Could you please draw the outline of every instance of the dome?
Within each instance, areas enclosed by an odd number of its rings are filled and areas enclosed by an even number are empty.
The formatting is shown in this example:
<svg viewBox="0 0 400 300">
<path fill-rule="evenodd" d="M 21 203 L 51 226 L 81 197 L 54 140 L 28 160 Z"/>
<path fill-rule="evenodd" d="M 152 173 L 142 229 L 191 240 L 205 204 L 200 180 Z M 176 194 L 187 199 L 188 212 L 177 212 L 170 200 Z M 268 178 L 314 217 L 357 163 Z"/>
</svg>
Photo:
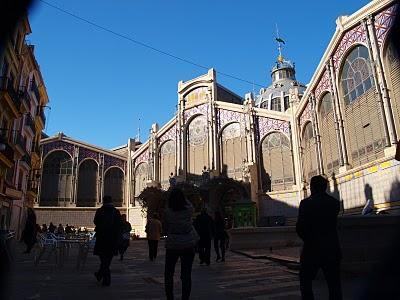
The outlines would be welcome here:
<svg viewBox="0 0 400 300">
<path fill-rule="evenodd" d="M 300 96 L 305 92 L 306 86 L 300 83 L 296 80 L 295 73 L 295 68 L 294 63 L 288 60 L 285 60 L 282 55 L 279 55 L 276 63 L 273 67 L 271 71 L 272 84 L 266 88 L 262 88 L 259 94 L 256 98 L 256 106 L 262 108 L 278 111 L 286 111 L 289 107 L 289 90 L 295 87 L 298 89 Z"/>
</svg>

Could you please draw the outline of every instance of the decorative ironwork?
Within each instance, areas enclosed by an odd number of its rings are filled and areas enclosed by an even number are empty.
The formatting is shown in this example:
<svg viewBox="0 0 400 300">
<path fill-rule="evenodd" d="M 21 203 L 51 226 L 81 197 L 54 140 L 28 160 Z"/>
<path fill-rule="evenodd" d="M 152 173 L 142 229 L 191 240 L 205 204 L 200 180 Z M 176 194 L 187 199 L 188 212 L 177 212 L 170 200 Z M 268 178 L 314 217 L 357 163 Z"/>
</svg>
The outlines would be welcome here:
<svg viewBox="0 0 400 300">
<path fill-rule="evenodd" d="M 188 130 L 188 140 L 191 146 L 201 145 L 205 143 L 207 139 L 208 135 L 208 127 L 207 120 L 206 116 L 202 115 L 193 119 L 189 125 Z"/>
<path fill-rule="evenodd" d="M 379 48 L 381 49 L 385 42 L 387 35 L 389 31 L 392 26 L 395 19 L 397 7 L 397 4 L 394 5 L 386 9 L 375 16 L 375 27 Z"/>
<path fill-rule="evenodd" d="M 241 124 L 237 122 L 230 124 L 224 128 L 221 134 L 221 140 L 223 141 L 232 139 L 240 137 L 242 135 L 243 131 Z"/>
<path fill-rule="evenodd" d="M 160 151 L 161 155 L 174 154 L 176 150 L 175 140 L 169 140 L 162 144 Z"/>
<path fill-rule="evenodd" d="M 92 150 L 86 148 L 80 147 L 79 150 L 79 156 L 78 161 L 81 162 L 83 160 L 87 158 L 89 158 L 93 159 L 98 162 L 98 155 L 99 153 Z"/>
<path fill-rule="evenodd" d="M 110 167 L 115 167 L 115 166 L 119 167 L 123 170 L 125 171 L 125 161 L 123 160 L 112 156 L 104 155 L 104 168 L 106 169 Z"/>
<path fill-rule="evenodd" d="M 315 95 L 316 99 L 319 99 L 321 95 L 325 92 L 330 92 L 330 87 L 331 89 L 330 83 L 330 79 L 329 72 L 325 69 L 322 76 L 317 85 L 315 89 Z"/>
<path fill-rule="evenodd" d="M 71 156 L 72 157 L 73 157 L 74 151 L 74 145 L 66 142 L 64 141 L 54 141 L 56 142 L 52 142 L 43 145 L 43 156 L 46 156 L 50 151 L 57 150 L 63 150 L 70 154 Z"/>
<path fill-rule="evenodd" d="M 336 50 L 333 56 L 333 61 L 335 70 L 338 71 L 340 64 L 341 66 L 341 61 L 343 58 L 343 56 L 350 47 L 351 47 L 356 43 L 366 43 L 367 39 L 367 36 L 365 27 L 361 24 L 346 32 L 342 38 L 339 45 Z"/>
</svg>

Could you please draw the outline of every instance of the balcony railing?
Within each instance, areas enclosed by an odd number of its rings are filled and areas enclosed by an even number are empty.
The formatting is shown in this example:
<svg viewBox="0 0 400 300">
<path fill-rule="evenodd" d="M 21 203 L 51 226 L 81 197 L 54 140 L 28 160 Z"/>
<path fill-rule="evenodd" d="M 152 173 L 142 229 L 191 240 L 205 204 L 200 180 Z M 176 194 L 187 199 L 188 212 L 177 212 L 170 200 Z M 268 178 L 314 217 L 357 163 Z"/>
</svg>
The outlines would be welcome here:
<svg viewBox="0 0 400 300">
<path fill-rule="evenodd" d="M 11 81 L 10 82 L 9 78 L 3 76 L 1 77 L 0 78 L 0 87 L 2 91 L 6 91 L 8 93 L 17 109 L 18 110 L 20 109 L 21 103 L 20 96 L 19 94 L 14 88 Z"/>
<path fill-rule="evenodd" d="M 32 153 L 38 153 L 36 154 L 40 155 L 40 147 L 38 143 L 32 143 Z"/>
<path fill-rule="evenodd" d="M 37 88 L 36 84 L 32 84 L 31 86 L 31 90 L 34 94 L 39 104 L 40 102 L 40 95 L 38 87 Z"/>
<path fill-rule="evenodd" d="M 4 155 L 10 162 L 14 162 L 14 151 L 12 147 L 11 147 L 7 141 L 7 140 L 0 139 L 0 143 L 3 144 L 4 144 L 5 148 L 4 150 L 0 151 L 0 153 Z"/>
<path fill-rule="evenodd" d="M 25 117 L 25 126 L 29 127 L 30 129 L 31 127 L 32 132 L 33 132 L 37 131 L 35 129 L 35 125 L 33 120 L 30 114 L 27 114 Z"/>
<path fill-rule="evenodd" d="M 13 141 L 14 145 L 16 145 L 21 146 L 19 147 L 25 151 L 26 151 L 26 138 L 20 135 L 19 131 L 15 131 L 15 133 L 13 137 Z"/>
<path fill-rule="evenodd" d="M 44 124 L 42 125 L 45 125 L 46 119 L 44 112 L 44 111 L 42 108 L 38 110 L 38 114 L 36 115 L 42 120 L 40 121 Z"/>
</svg>

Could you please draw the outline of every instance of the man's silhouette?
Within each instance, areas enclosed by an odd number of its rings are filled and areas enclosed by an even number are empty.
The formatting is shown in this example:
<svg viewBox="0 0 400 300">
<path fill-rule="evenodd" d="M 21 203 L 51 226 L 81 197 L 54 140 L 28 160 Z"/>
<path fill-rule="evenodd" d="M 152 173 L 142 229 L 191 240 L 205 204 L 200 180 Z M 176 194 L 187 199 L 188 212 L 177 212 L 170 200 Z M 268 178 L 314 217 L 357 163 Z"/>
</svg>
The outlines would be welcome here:
<svg viewBox="0 0 400 300">
<path fill-rule="evenodd" d="M 300 259 L 300 284 L 302 299 L 314 299 L 312 288 L 312 280 L 315 279 L 317 272 L 321 267 L 328 285 L 330 300 L 337 299 L 342 299 L 342 295 L 340 279 L 340 267 L 341 253 L 337 231 L 337 218 L 340 208 L 340 202 L 326 193 L 327 185 L 327 180 L 321 176 L 313 176 L 310 183 L 311 196 L 301 201 L 299 209 L 299 213 L 296 228 L 297 233 L 304 243 Z"/>
</svg>

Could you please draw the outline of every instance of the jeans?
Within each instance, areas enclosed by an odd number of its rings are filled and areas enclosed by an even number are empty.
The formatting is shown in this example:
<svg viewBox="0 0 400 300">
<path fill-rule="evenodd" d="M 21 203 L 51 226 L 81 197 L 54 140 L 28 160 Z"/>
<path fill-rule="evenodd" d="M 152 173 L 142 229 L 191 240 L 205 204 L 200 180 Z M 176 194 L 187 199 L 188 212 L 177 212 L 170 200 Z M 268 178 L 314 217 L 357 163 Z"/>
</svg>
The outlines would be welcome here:
<svg viewBox="0 0 400 300">
<path fill-rule="evenodd" d="M 149 254 L 149 258 L 152 262 L 157 256 L 158 244 L 158 240 L 148 240 Z"/>
<path fill-rule="evenodd" d="M 214 238 L 214 248 L 217 255 L 217 258 L 221 258 L 221 256 L 222 255 L 223 260 L 225 257 L 225 250 L 226 242 L 225 238 Z M 221 249 L 221 255 L 220 255 L 219 249 Z"/>
<path fill-rule="evenodd" d="M 100 262 L 101 262 L 99 271 L 98 272 L 99 275 L 102 279 L 103 277 L 103 284 L 108 285 L 111 283 L 111 279 L 110 266 L 113 256 L 112 254 L 101 254 L 100 257 Z"/>
<path fill-rule="evenodd" d="M 320 267 L 321 268 L 328 286 L 329 294 L 329 300 L 342 300 L 342 294 L 340 276 L 340 261 L 332 262 L 317 263 L 304 261 L 301 263 L 299 277 L 300 275 L 300 287 L 302 298 L 304 300 L 314 300 L 314 297 L 312 289 L 312 281 L 315 277 Z"/>
<path fill-rule="evenodd" d="M 200 238 L 198 246 L 199 255 L 200 263 L 201 263 L 205 262 L 208 266 L 210 264 L 210 260 L 211 244 L 211 238 Z"/>
<path fill-rule="evenodd" d="M 178 250 L 166 249 L 165 264 L 165 271 L 164 275 L 165 289 L 167 300 L 174 300 L 173 286 L 174 284 L 173 280 L 175 269 L 176 264 L 179 258 L 181 262 L 181 276 L 180 276 L 182 283 L 182 300 L 186 300 L 189 299 L 191 291 L 191 276 L 192 266 L 194 258 L 194 249 L 190 248 L 188 249 Z"/>
</svg>

